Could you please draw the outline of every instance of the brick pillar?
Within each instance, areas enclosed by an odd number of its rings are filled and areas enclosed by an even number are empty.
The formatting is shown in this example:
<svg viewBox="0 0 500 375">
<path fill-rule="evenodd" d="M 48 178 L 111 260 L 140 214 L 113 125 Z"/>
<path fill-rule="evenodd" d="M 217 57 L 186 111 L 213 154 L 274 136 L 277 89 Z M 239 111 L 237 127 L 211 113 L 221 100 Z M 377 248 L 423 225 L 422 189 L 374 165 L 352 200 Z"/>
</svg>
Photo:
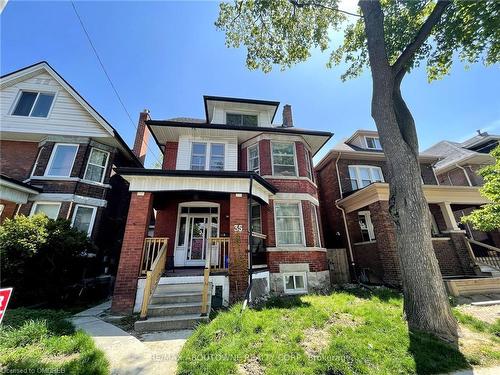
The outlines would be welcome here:
<svg viewBox="0 0 500 375">
<path fill-rule="evenodd" d="M 384 272 L 383 281 L 392 284 L 401 284 L 401 274 L 399 261 L 394 226 L 390 217 L 387 201 L 378 201 L 369 205 L 372 223 L 374 227 L 374 232 L 380 259 Z"/>
<path fill-rule="evenodd" d="M 451 243 L 453 247 L 460 262 L 464 275 L 475 275 L 475 271 L 474 269 L 475 263 L 470 253 L 468 248 L 469 244 L 467 242 L 466 237 L 464 231 L 450 231 L 447 233 L 451 239 Z"/>
<path fill-rule="evenodd" d="M 236 194 L 234 193 L 230 195 L 230 229 L 229 271 L 230 303 L 244 298 L 245 292 L 248 284 L 248 207 L 247 194 Z M 238 231 L 240 224 L 242 230 Z"/>
<path fill-rule="evenodd" d="M 119 263 L 112 302 L 112 311 L 122 313 L 132 314 L 136 293 L 144 240 L 146 238 L 152 211 L 153 195 L 151 192 L 132 192 L 131 198 Z"/>
</svg>

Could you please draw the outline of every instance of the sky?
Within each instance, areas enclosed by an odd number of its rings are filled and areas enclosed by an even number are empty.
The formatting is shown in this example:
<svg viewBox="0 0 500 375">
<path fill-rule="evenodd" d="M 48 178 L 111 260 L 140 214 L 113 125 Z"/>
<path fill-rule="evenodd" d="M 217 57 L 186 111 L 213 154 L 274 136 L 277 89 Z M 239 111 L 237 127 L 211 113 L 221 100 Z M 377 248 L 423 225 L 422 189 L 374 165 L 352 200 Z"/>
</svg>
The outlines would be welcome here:
<svg viewBox="0 0 500 375">
<path fill-rule="evenodd" d="M 103 63 L 135 124 L 140 110 L 149 109 L 154 120 L 176 117 L 193 117 L 204 118 L 203 95 L 215 95 L 280 101 L 282 105 L 291 103 L 295 127 L 333 132 L 334 136 L 315 157 L 316 163 L 335 144 L 358 129 L 376 129 L 370 114 L 371 78 L 368 71 L 358 78 L 343 82 L 339 79 L 345 67 L 325 68 L 329 52 L 314 51 L 310 59 L 285 71 L 278 68 L 267 74 L 248 70 L 245 65 L 245 48 L 230 49 L 225 46 L 224 34 L 214 27 L 218 12 L 218 2 L 147 2 L 115 1 L 111 2 L 75 2 L 76 6 Z M 2 75 L 42 60 L 47 61 L 118 130 L 129 145 L 133 144 L 135 129 L 107 80 L 74 12 L 70 2 L 30 2 L 10 0 L 0 16 L 0 71 Z M 428 84 L 424 68 L 413 71 L 403 82 L 402 92 L 415 118 L 421 151 L 444 139 L 460 141 L 474 135 L 477 129 L 500 134 L 500 97 L 498 93 L 500 74 L 498 66 L 488 67 L 478 64 L 466 69 L 458 62 L 448 77 Z M 152 166 L 160 153 L 152 140 L 146 164 Z M 281 124 L 281 106 L 274 122 Z"/>
</svg>

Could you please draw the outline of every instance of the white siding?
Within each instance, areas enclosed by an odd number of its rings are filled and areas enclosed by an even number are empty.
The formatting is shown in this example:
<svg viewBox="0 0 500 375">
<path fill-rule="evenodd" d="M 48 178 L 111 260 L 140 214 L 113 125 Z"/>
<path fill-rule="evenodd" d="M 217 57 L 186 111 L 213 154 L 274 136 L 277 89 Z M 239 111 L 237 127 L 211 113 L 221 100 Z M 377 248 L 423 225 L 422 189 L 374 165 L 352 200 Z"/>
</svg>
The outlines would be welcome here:
<svg viewBox="0 0 500 375">
<path fill-rule="evenodd" d="M 109 137 L 109 133 L 49 74 L 44 72 L 19 82 L 11 86 L 4 87 L 0 92 L 0 114 L 1 128 L 2 132 L 31 133 L 40 133 L 58 135 L 73 135 L 93 137 Z M 40 118 L 16 116 L 11 116 L 10 114 L 21 90 L 27 90 L 55 92 L 54 104 L 48 118 Z"/>
<path fill-rule="evenodd" d="M 238 151 L 237 138 L 223 138 L 189 137 L 180 137 L 179 140 L 176 169 L 179 170 L 189 170 L 191 161 L 191 146 L 193 142 L 202 142 L 225 143 L 225 166 L 224 170 L 229 171 L 237 171 L 238 167 Z"/>
</svg>

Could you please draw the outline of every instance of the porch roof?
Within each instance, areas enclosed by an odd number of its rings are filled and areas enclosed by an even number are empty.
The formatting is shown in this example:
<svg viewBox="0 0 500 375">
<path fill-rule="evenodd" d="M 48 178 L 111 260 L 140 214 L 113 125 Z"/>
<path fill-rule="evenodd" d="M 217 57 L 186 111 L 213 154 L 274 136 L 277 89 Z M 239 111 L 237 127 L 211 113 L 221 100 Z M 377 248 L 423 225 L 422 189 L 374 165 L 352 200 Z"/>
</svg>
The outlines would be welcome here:
<svg viewBox="0 0 500 375">
<path fill-rule="evenodd" d="M 250 177 L 252 176 L 254 181 L 253 188 L 253 195 L 268 203 L 269 197 L 275 194 L 277 190 L 273 185 L 254 172 L 234 171 L 209 171 L 175 170 L 145 169 L 138 168 L 117 168 L 116 172 L 129 182 L 129 191 L 200 191 L 234 193 L 248 193 Z"/>
<path fill-rule="evenodd" d="M 425 197 L 428 203 L 440 203 L 459 204 L 482 205 L 490 202 L 484 197 L 480 195 L 478 187 L 460 186 L 430 185 L 423 185 L 423 189 Z M 372 183 L 366 187 L 356 191 L 339 201 L 338 204 L 348 213 L 362 208 L 372 203 L 379 201 L 389 201 L 389 183 Z"/>
<path fill-rule="evenodd" d="M 7 201 L 12 202 L 19 204 L 27 203 L 28 199 L 30 195 L 35 195 L 41 192 L 42 190 L 36 187 L 27 184 L 2 174 L 0 174 L 0 199 Z"/>
</svg>

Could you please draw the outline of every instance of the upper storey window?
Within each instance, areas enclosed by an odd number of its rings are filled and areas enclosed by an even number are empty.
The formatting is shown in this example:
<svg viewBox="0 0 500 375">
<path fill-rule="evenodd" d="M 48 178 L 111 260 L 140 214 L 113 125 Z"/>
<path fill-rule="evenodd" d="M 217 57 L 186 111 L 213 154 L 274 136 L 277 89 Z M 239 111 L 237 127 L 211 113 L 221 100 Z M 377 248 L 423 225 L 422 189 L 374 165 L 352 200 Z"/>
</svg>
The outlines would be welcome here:
<svg viewBox="0 0 500 375">
<path fill-rule="evenodd" d="M 293 143 L 280 143 L 272 142 L 272 153 L 273 171 L 273 175 L 278 176 L 297 176 L 297 170 L 295 160 L 295 148 Z"/>
<path fill-rule="evenodd" d="M 260 167 L 259 152 L 259 148 L 258 144 L 254 144 L 254 145 L 248 147 L 248 170 L 260 174 Z"/>
<path fill-rule="evenodd" d="M 106 169 L 109 156 L 109 152 L 104 151 L 96 148 L 92 148 L 85 172 L 84 179 L 100 183 L 102 183 L 104 179 Z"/>
<path fill-rule="evenodd" d="M 221 143 L 211 143 L 193 142 L 192 146 L 191 159 L 191 170 L 224 170 L 225 150 L 225 144 Z M 207 151 L 210 153 L 207 156 Z"/>
<path fill-rule="evenodd" d="M 54 94 L 48 93 L 22 91 L 20 96 L 12 113 L 12 115 L 18 116 L 37 117 L 47 117 L 48 115 L 54 99 Z"/>
<path fill-rule="evenodd" d="M 349 168 L 349 172 L 352 190 L 360 189 L 369 185 L 375 182 L 382 182 L 384 181 L 381 169 L 379 167 L 369 166 L 362 166 L 350 165 Z"/>
<path fill-rule="evenodd" d="M 49 176 L 64 177 L 69 177 L 71 173 L 78 149 L 78 145 L 74 144 L 59 144 L 59 143 L 54 146 L 48 165 L 45 175 Z"/>
<path fill-rule="evenodd" d="M 379 138 L 377 137 L 365 137 L 366 144 L 368 149 L 373 149 L 380 150 L 382 149 Z"/>
<path fill-rule="evenodd" d="M 226 116 L 226 124 L 228 125 L 243 126 L 253 126 L 257 127 L 258 125 L 258 116 L 256 115 L 240 114 L 231 113 L 227 113 Z"/>
</svg>

